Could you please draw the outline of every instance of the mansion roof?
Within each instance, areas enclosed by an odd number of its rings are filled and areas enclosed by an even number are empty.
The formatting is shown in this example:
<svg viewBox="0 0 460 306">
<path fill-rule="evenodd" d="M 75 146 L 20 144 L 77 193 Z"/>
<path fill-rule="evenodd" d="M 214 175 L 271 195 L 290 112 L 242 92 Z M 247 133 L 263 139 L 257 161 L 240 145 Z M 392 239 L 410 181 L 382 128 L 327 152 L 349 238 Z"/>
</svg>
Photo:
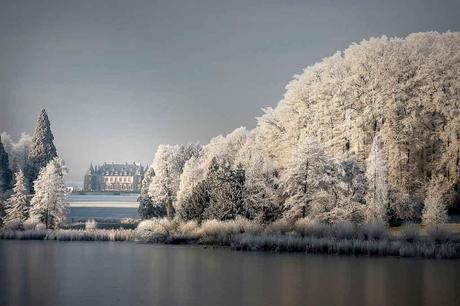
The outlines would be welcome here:
<svg viewBox="0 0 460 306">
<path fill-rule="evenodd" d="M 142 165 L 134 163 L 130 164 L 126 163 L 124 164 L 105 163 L 94 166 L 91 164 L 87 174 L 92 175 L 98 175 L 105 176 L 103 175 L 109 176 L 107 175 L 114 176 L 126 176 L 143 175 L 145 169 Z"/>
</svg>

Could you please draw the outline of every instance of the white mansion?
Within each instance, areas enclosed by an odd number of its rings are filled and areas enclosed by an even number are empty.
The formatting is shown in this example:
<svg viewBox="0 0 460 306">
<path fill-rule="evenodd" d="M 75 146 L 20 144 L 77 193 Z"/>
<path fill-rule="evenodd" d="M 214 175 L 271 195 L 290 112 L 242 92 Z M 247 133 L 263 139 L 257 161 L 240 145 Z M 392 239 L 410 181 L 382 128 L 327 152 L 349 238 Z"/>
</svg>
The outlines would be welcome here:
<svg viewBox="0 0 460 306">
<path fill-rule="evenodd" d="M 104 163 L 93 167 L 92 163 L 84 178 L 84 184 L 83 191 L 108 191 L 139 192 L 141 187 L 141 183 L 144 176 L 145 169 L 142 165 L 134 163 L 130 164 L 126 163 L 124 164 Z"/>
</svg>

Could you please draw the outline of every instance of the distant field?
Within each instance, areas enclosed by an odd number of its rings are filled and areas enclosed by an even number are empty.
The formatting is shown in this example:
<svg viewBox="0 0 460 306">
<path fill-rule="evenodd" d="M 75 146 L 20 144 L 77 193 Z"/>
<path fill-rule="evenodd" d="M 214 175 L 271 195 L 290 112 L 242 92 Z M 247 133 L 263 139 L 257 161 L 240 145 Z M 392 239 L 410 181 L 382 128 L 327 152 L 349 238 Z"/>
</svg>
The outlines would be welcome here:
<svg viewBox="0 0 460 306">
<path fill-rule="evenodd" d="M 111 219 L 134 218 L 138 218 L 139 216 L 137 212 L 138 205 L 137 201 L 138 194 L 130 194 L 114 195 L 106 194 L 94 195 L 96 194 L 81 195 L 73 194 L 68 198 L 70 209 L 69 215 L 68 217 L 70 221 L 73 219 Z"/>
</svg>

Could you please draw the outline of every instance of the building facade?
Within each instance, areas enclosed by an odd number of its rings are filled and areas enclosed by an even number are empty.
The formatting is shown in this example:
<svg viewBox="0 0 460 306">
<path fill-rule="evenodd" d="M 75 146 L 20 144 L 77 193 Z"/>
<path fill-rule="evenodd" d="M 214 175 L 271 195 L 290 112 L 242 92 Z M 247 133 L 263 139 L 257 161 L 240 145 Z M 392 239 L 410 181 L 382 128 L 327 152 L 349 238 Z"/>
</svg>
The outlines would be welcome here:
<svg viewBox="0 0 460 306">
<path fill-rule="evenodd" d="M 94 191 L 96 192 L 101 191 L 124 192 L 140 192 L 141 184 L 146 168 L 139 164 L 134 163 L 130 164 L 127 163 L 123 164 L 106 163 L 94 166 L 91 164 L 84 178 L 84 182 L 83 191 L 89 192 Z"/>
</svg>

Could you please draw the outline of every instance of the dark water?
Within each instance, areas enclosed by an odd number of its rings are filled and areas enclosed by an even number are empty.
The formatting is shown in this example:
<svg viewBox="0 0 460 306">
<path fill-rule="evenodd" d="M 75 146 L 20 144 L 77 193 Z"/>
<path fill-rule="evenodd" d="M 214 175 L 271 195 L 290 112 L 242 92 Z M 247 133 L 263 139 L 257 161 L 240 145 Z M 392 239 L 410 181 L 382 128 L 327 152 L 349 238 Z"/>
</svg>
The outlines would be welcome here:
<svg viewBox="0 0 460 306">
<path fill-rule="evenodd" d="M 297 254 L 284 254 L 239 252 L 223 249 L 206 249 L 194 246 L 143 245 L 131 243 L 85 242 L 0 241 L 0 305 L 20 306 L 35 305 L 61 306 L 84 305 L 162 305 L 166 306 L 181 305 L 340 305 L 460 305 L 460 262 L 389 258 L 362 258 Z"/>
</svg>

